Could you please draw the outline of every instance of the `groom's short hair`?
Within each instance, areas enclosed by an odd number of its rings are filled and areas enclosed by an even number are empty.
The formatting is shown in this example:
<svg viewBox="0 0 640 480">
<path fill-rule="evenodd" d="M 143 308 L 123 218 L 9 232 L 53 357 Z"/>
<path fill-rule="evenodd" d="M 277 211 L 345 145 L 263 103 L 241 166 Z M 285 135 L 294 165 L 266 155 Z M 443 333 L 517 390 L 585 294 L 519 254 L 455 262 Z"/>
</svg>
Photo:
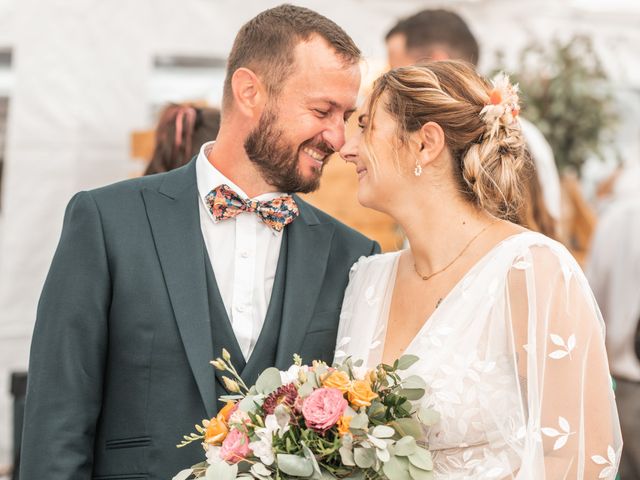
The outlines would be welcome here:
<svg viewBox="0 0 640 480">
<path fill-rule="evenodd" d="M 286 4 L 262 12 L 245 24 L 237 34 L 227 62 L 227 71 L 224 85 L 223 106 L 229 106 L 233 97 L 231 85 L 231 79 L 237 68 L 246 67 L 258 74 L 265 83 L 270 96 L 277 96 L 286 78 L 292 73 L 294 66 L 294 48 L 298 43 L 308 40 L 315 35 L 323 38 L 348 65 L 357 63 L 361 57 L 361 52 L 349 35 L 333 21 L 307 8 Z"/>
</svg>

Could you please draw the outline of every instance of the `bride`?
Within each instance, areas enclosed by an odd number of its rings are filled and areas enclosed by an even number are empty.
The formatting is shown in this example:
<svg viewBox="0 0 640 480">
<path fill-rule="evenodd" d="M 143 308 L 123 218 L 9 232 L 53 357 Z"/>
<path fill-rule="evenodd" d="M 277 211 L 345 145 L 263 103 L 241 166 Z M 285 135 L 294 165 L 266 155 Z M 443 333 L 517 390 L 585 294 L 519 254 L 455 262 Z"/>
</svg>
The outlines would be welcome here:
<svg viewBox="0 0 640 480">
<path fill-rule="evenodd" d="M 361 358 L 370 366 L 410 353 L 421 359 L 409 369 L 427 382 L 426 404 L 439 412 L 442 419 L 426 433 L 426 441 L 434 455 L 435 479 L 615 479 L 622 444 L 621 435 L 604 345 L 603 320 L 581 269 L 561 244 L 510 222 L 520 205 L 522 180 L 528 165 L 519 124 L 517 91 L 503 75 L 490 84 L 464 63 L 448 61 L 391 70 L 377 80 L 360 121 L 361 133 L 348 140 L 340 152 L 344 160 L 355 165 L 359 181 L 358 198 L 363 205 L 390 214 L 407 233 L 410 249 L 362 259 L 353 267 L 342 310 L 336 359 Z"/>
</svg>

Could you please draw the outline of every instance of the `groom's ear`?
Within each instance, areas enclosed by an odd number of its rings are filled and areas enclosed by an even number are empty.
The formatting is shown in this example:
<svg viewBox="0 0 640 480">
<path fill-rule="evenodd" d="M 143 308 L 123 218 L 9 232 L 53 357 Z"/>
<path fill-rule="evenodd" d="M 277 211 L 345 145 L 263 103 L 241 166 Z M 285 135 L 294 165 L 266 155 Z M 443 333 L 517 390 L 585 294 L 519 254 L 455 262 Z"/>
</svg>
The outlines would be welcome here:
<svg viewBox="0 0 640 480">
<path fill-rule="evenodd" d="M 256 119 L 260 117 L 266 102 L 266 90 L 259 78 L 252 70 L 242 67 L 236 70 L 232 76 L 231 83 L 235 106 L 235 108 L 246 116 Z"/>
<path fill-rule="evenodd" d="M 423 163 L 423 167 L 428 164 L 439 158 L 445 149 L 446 145 L 444 132 L 440 125 L 434 122 L 428 122 L 422 126 L 419 132 L 420 150 L 419 154 Z"/>
</svg>

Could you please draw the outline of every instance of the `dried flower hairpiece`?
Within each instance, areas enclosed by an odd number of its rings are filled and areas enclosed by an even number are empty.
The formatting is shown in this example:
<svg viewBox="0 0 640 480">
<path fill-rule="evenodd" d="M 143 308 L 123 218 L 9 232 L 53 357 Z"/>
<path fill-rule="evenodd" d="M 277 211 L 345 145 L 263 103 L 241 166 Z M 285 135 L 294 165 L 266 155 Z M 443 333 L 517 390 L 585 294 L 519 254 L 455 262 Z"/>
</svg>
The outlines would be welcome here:
<svg viewBox="0 0 640 480">
<path fill-rule="evenodd" d="M 488 103 L 484 107 L 480 113 L 481 117 L 487 125 L 487 132 L 490 137 L 494 136 L 498 131 L 501 126 L 511 125 L 516 119 L 520 111 L 518 91 L 518 85 L 512 85 L 507 75 L 501 72 L 492 79 L 493 88 L 489 93 Z"/>
</svg>

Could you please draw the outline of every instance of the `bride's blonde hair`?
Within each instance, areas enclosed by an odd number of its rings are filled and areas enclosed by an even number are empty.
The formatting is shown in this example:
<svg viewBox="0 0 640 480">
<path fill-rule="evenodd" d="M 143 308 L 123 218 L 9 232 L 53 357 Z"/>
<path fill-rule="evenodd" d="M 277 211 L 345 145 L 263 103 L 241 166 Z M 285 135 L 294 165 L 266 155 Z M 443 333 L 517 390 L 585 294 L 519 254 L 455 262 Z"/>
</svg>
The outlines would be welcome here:
<svg viewBox="0 0 640 480">
<path fill-rule="evenodd" d="M 428 122 L 435 122 L 443 129 L 447 146 L 453 158 L 453 170 L 463 194 L 469 199 L 492 214 L 505 219 L 515 219 L 522 200 L 522 185 L 523 175 L 528 174 L 528 162 L 525 153 L 525 144 L 518 121 L 502 125 L 490 134 L 490 127 L 481 114 L 484 107 L 490 104 L 492 85 L 482 77 L 467 63 L 458 61 L 436 61 L 417 66 L 402 67 L 389 71 L 376 80 L 369 101 L 370 118 L 368 124 L 373 125 L 375 110 L 379 103 L 383 103 L 384 109 L 397 120 L 397 137 L 401 145 L 408 145 L 409 134 L 417 131 Z M 371 128 L 365 130 L 365 140 L 370 146 Z"/>
</svg>

